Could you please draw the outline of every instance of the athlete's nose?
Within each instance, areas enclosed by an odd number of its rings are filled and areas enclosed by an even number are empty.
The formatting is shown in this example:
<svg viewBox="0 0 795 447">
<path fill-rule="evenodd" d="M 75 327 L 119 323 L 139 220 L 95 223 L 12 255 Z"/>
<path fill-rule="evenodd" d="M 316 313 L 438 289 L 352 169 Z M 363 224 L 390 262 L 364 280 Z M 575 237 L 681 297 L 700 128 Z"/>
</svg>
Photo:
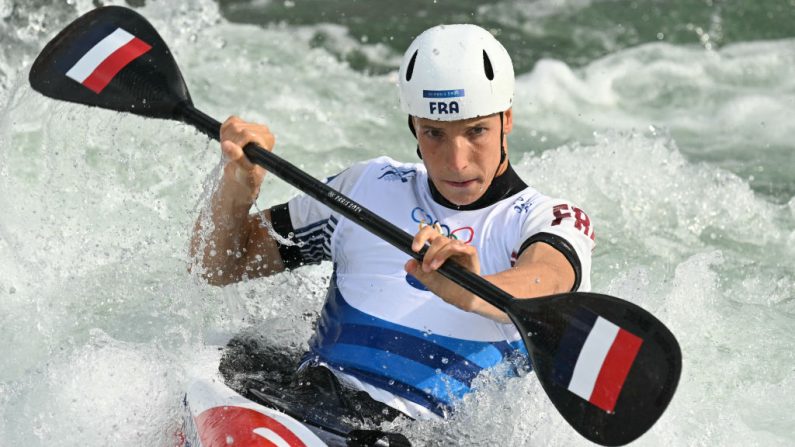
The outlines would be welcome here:
<svg viewBox="0 0 795 447">
<path fill-rule="evenodd" d="M 456 137 L 451 139 L 451 148 L 449 152 L 449 156 L 448 163 L 451 168 L 456 171 L 462 171 L 468 166 L 470 149 L 468 140 L 464 137 Z"/>
</svg>

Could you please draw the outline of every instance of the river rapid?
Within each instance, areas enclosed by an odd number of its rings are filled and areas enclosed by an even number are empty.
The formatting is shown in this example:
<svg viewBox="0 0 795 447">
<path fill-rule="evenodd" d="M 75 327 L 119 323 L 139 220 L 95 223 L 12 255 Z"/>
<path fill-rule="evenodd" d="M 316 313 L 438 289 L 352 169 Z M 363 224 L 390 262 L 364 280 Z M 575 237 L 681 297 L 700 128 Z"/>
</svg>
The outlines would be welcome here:
<svg viewBox="0 0 795 447">
<path fill-rule="evenodd" d="M 682 345 L 683 371 L 679 389 L 665 414 L 636 445 L 792 445 L 795 441 L 795 141 L 795 1 L 604 1 L 590 0 L 382 2 L 346 1 L 191 0 L 177 1 L 101 1 L 134 7 L 156 27 L 175 55 L 197 107 L 222 120 L 231 113 L 267 123 L 278 137 L 276 152 L 318 178 L 334 174 L 353 162 L 386 154 L 400 160 L 415 161 L 415 145 L 397 101 L 396 70 L 403 50 L 417 32 L 436 23 L 473 22 L 493 30 L 508 48 L 516 65 L 515 128 L 509 140 L 510 159 L 523 180 L 549 195 L 568 198 L 588 211 L 597 231 L 592 274 L 593 290 L 621 297 L 648 309 L 670 327 Z M 257 331 L 270 341 L 296 350 L 305 347 L 323 299 L 332 266 L 323 264 L 223 288 L 212 287 L 187 272 L 188 245 L 194 220 L 219 172 L 219 146 L 187 126 L 52 101 L 31 90 L 26 78 L 31 65 L 43 45 L 72 20 L 95 7 L 90 0 L 0 1 L 0 446 L 174 446 L 180 425 L 182 396 L 191 378 L 209 375 L 217 368 L 220 346 L 240 331 Z M 504 381 L 485 373 L 450 421 L 397 424 L 417 445 L 589 446 L 558 414 L 533 376 Z M 286 200 L 298 192 L 269 175 L 257 204 L 260 210 Z"/>
</svg>

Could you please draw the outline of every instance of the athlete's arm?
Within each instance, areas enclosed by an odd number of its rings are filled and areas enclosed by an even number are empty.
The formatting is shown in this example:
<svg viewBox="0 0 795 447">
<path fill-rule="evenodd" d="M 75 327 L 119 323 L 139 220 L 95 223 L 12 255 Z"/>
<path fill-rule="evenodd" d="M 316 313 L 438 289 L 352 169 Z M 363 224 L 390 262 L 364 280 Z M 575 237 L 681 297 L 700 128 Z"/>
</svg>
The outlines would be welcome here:
<svg viewBox="0 0 795 447">
<path fill-rule="evenodd" d="M 417 252 L 428 242 L 430 245 L 421 265 L 413 259 L 406 262 L 406 271 L 416 277 L 430 290 L 447 302 L 469 312 L 473 312 L 502 323 L 511 322 L 506 314 L 479 297 L 471 293 L 444 277 L 436 271 L 447 259 L 451 259 L 476 274 L 480 274 L 479 261 L 476 248 L 446 237 L 427 225 L 416 234 L 411 248 Z M 513 267 L 497 274 L 483 276 L 484 278 L 517 298 L 532 298 L 570 291 L 574 285 L 575 273 L 571 264 L 561 252 L 546 243 L 536 242 L 524 250 Z"/>
<path fill-rule="evenodd" d="M 268 150 L 272 150 L 275 144 L 275 137 L 266 126 L 246 122 L 236 117 L 230 117 L 221 126 L 221 148 L 224 159 L 223 175 L 217 187 L 213 192 L 209 205 L 201 213 L 195 224 L 190 249 L 192 259 L 203 268 L 203 277 L 212 285 L 224 285 L 239 281 L 244 277 L 264 276 L 285 270 L 276 243 L 262 224 L 260 215 L 249 215 L 249 211 L 257 197 L 266 172 L 262 167 L 252 164 L 245 156 L 242 149 L 246 144 L 253 142 Z M 263 218 L 270 219 L 270 212 L 266 211 Z"/>
</svg>

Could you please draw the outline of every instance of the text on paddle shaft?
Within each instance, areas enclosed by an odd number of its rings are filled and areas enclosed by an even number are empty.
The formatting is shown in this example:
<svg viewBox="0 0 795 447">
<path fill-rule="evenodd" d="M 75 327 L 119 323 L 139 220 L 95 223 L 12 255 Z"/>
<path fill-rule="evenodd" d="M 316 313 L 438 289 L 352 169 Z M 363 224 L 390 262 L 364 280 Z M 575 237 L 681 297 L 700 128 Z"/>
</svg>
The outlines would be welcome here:
<svg viewBox="0 0 795 447">
<path fill-rule="evenodd" d="M 327 194 L 329 198 L 347 208 L 351 211 L 355 213 L 359 213 L 362 209 L 359 205 L 347 198 L 333 191 L 329 191 Z"/>
<path fill-rule="evenodd" d="M 571 207 L 567 204 L 560 204 L 553 207 L 553 214 L 555 218 L 551 224 L 551 226 L 560 225 L 564 219 L 572 218 L 575 220 L 574 225 L 575 228 L 581 230 L 593 240 L 595 239 L 594 232 L 590 229 L 591 224 L 590 220 L 586 213 L 577 207 L 571 206 Z"/>
</svg>

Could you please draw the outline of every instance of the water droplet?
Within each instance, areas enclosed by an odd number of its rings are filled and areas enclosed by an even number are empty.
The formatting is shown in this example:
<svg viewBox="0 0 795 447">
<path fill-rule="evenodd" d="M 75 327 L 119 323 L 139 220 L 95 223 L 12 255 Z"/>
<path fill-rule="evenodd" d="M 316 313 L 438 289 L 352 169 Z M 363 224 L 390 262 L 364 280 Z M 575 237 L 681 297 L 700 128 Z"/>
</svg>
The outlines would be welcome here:
<svg viewBox="0 0 795 447">
<path fill-rule="evenodd" d="M 446 364 L 445 365 L 449 363 L 449 359 L 445 357 L 441 358 L 441 360 L 442 364 Z"/>
</svg>

